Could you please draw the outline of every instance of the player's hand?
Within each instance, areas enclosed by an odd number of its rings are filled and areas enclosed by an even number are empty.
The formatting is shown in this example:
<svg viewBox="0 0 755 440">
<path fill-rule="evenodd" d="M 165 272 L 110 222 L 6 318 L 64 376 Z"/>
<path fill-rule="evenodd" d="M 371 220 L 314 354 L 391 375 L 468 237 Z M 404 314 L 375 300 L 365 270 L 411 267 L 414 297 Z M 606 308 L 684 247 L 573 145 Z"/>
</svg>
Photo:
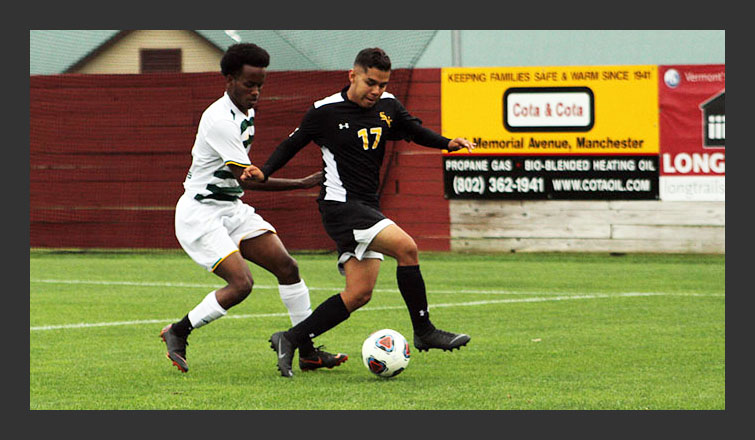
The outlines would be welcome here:
<svg viewBox="0 0 755 440">
<path fill-rule="evenodd" d="M 457 151 L 463 148 L 467 148 L 468 152 L 472 152 L 476 145 L 475 143 L 471 142 L 464 138 L 456 138 L 448 142 L 448 151 L 452 152 Z"/>
<path fill-rule="evenodd" d="M 264 173 L 257 167 L 253 165 L 251 165 L 243 169 L 241 177 L 241 181 L 252 182 L 263 182 L 265 179 Z"/>
<path fill-rule="evenodd" d="M 312 174 L 301 179 L 302 188 L 310 188 L 320 184 L 322 181 L 323 175 L 323 171 L 319 171 Z"/>
</svg>

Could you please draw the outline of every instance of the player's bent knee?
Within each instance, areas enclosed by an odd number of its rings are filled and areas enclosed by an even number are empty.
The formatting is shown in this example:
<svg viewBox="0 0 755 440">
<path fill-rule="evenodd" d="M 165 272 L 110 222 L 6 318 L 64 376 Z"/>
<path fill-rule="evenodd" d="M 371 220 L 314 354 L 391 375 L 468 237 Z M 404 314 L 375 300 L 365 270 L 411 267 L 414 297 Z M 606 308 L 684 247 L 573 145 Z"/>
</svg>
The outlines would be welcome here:
<svg viewBox="0 0 755 440">
<path fill-rule="evenodd" d="M 291 257 L 282 264 L 279 267 L 275 274 L 280 284 L 293 284 L 299 281 L 300 278 L 298 264 L 296 260 Z"/>
<path fill-rule="evenodd" d="M 251 293 L 254 283 L 252 278 L 249 275 L 248 277 L 240 278 L 233 281 L 230 285 L 233 290 L 234 294 L 239 301 L 244 299 Z"/>
<path fill-rule="evenodd" d="M 402 243 L 402 245 L 397 253 L 397 260 L 400 265 L 414 265 L 418 264 L 418 249 L 415 242 L 410 239 L 409 241 Z"/>
<path fill-rule="evenodd" d="M 344 291 L 344 298 L 347 308 L 351 311 L 355 310 L 367 304 L 371 300 L 372 294 L 372 289 L 366 290 L 359 290 L 348 290 Z"/>
</svg>

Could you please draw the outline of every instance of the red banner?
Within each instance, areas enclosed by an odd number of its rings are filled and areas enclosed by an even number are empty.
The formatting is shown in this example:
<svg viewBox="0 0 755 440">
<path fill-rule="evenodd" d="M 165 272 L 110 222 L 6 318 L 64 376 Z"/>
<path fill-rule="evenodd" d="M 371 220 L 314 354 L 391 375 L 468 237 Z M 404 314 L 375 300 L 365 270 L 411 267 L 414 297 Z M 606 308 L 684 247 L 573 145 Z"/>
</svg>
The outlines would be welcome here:
<svg viewBox="0 0 755 440">
<path fill-rule="evenodd" d="M 725 65 L 676 65 L 672 66 L 659 66 L 659 88 L 660 128 L 659 133 L 661 162 L 660 177 L 660 199 L 668 200 L 725 201 Z"/>
</svg>

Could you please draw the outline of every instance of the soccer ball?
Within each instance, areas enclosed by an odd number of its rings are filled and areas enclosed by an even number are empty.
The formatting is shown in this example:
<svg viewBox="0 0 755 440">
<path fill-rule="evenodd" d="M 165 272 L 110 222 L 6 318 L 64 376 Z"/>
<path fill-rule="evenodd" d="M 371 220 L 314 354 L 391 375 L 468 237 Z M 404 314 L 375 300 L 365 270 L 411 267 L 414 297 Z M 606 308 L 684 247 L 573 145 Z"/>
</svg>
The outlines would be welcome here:
<svg viewBox="0 0 755 440">
<path fill-rule="evenodd" d="M 362 357 L 364 365 L 369 371 L 378 376 L 385 377 L 392 377 L 397 375 L 403 371 L 408 365 L 410 358 L 410 351 L 408 342 L 399 332 L 389 329 L 382 329 L 371 334 L 364 342 L 362 348 Z"/>
</svg>

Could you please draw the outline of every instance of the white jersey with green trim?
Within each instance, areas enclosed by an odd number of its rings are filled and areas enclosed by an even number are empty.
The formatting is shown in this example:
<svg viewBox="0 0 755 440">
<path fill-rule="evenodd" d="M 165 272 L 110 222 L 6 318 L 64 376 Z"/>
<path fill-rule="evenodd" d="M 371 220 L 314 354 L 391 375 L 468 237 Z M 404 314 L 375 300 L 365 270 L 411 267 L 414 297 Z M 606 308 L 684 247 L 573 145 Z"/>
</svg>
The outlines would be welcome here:
<svg viewBox="0 0 755 440">
<path fill-rule="evenodd" d="M 183 183 L 186 193 L 199 200 L 207 198 L 232 201 L 241 197 L 244 193 L 242 188 L 231 172 L 228 164 L 234 164 L 243 167 L 249 166 L 251 162 L 248 155 L 255 132 L 254 122 L 255 110 L 250 108 L 248 116 L 238 109 L 225 92 L 224 95 L 208 107 L 201 116 L 192 150 L 192 162 L 186 178 Z"/>
</svg>

